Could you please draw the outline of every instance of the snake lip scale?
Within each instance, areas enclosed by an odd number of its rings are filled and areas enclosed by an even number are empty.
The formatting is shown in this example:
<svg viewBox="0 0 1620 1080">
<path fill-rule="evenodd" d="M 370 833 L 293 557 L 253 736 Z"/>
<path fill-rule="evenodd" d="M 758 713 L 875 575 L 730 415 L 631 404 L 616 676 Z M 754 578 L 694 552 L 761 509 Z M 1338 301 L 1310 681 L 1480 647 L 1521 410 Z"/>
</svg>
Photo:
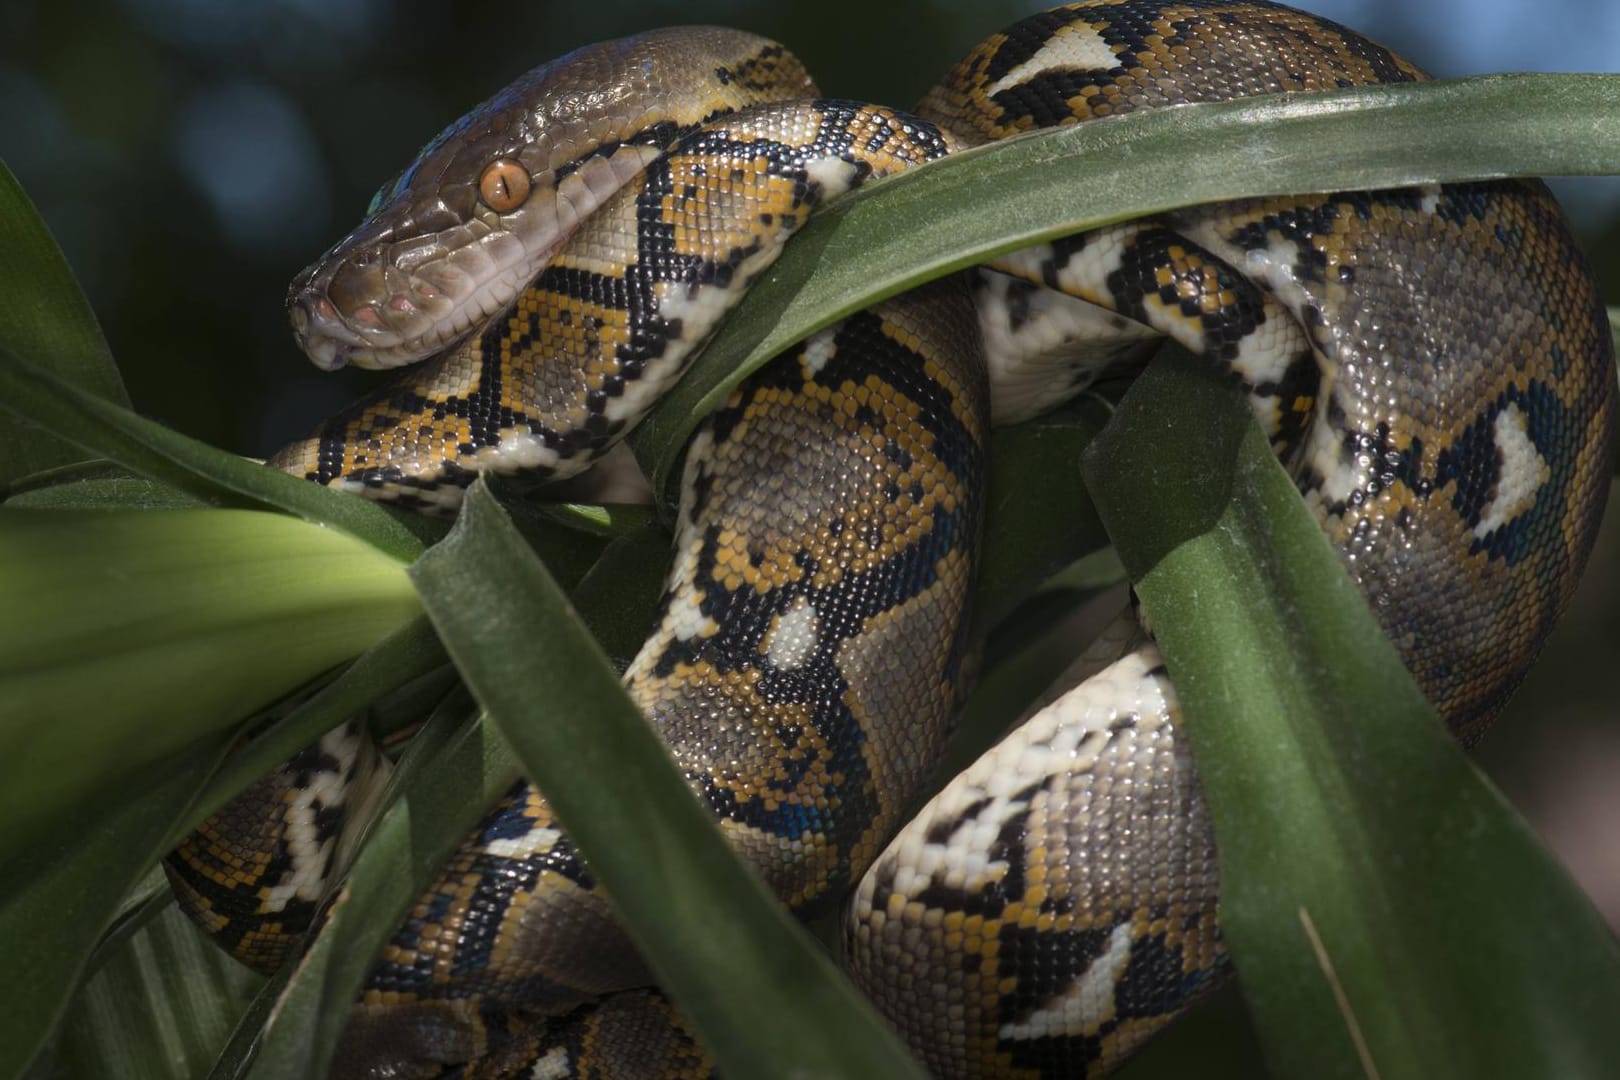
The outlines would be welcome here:
<svg viewBox="0 0 1620 1080">
<path fill-rule="evenodd" d="M 1253 413 L 1423 693 L 1461 742 L 1477 739 L 1518 683 L 1572 595 L 1602 513 L 1615 411 L 1612 344 L 1603 307 L 1561 212 L 1539 181 L 1503 181 L 1239 200 L 1112 226 L 1028 249 L 876 305 L 802 341 L 741 383 L 688 443 L 671 568 L 651 634 L 624 674 L 626 688 L 731 842 L 789 908 L 806 914 L 842 904 L 849 974 L 932 1073 L 944 1077 L 1102 1075 L 1226 977 L 1214 840 L 1171 679 L 1148 631 L 1126 612 L 1030 715 L 907 820 L 914 794 L 938 757 L 969 668 L 966 608 L 983 526 L 987 428 L 1046 410 L 1170 338 L 1247 394 Z M 1351 30 L 1265 0 L 1090 0 L 1030 16 L 973 48 L 911 111 L 819 97 L 803 67 L 778 43 L 715 27 L 660 31 L 586 48 L 533 71 L 445 130 L 378 196 L 366 221 L 294 281 L 288 302 L 296 336 L 318 365 L 402 366 L 392 381 L 272 457 L 270 466 L 369 498 L 447 514 L 482 471 L 558 480 L 589 469 L 634 427 L 817 206 L 863 184 L 1017 132 L 1194 101 L 1427 78 L 1415 65 Z M 332 1067 L 334 1077 L 707 1076 L 714 1070 L 696 1035 L 663 997 L 543 794 L 523 781 L 495 806 L 415 904 L 369 972 Z M 244 961 L 279 965 L 315 920 L 357 808 L 388 767 L 354 724 L 325 737 L 205 823 L 167 862 L 181 905 Z"/>
</svg>

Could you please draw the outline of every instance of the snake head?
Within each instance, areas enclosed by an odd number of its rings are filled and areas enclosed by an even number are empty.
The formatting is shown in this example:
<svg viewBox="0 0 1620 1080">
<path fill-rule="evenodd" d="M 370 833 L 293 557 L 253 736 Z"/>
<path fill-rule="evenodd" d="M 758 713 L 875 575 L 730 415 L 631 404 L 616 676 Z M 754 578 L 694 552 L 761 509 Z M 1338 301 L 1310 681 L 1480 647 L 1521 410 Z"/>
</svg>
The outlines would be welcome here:
<svg viewBox="0 0 1620 1080">
<path fill-rule="evenodd" d="M 631 180 L 683 132 L 710 115 L 776 97 L 808 96 L 815 90 L 799 61 L 769 40 L 722 28 L 690 27 L 648 33 L 584 48 L 532 70 L 441 131 L 399 175 L 379 190 L 362 222 L 293 280 L 287 302 L 296 340 L 317 367 L 389 368 L 418 361 L 459 343 L 509 307 L 586 216 Z"/>
</svg>

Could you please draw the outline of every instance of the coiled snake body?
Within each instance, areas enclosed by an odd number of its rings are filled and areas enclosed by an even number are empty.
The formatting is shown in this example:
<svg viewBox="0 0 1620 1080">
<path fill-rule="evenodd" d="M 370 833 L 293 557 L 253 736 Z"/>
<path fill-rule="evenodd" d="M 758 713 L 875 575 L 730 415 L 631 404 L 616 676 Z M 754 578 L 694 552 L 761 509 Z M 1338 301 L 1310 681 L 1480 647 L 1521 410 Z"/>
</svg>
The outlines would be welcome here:
<svg viewBox="0 0 1620 1080">
<path fill-rule="evenodd" d="M 1177 723 L 1176 695 L 1148 638 L 1127 620 L 1090 650 L 1086 680 L 1018 727 L 902 827 L 900 816 L 936 757 L 961 688 L 965 603 L 980 526 L 988 360 L 995 373 L 995 419 L 1017 419 L 1062 398 L 1151 335 L 1168 335 L 1236 378 L 1419 684 L 1459 737 L 1472 738 L 1500 709 L 1567 600 L 1590 546 L 1605 490 L 1614 365 L 1601 306 L 1558 208 L 1537 182 L 1506 182 L 1244 201 L 1114 227 L 1001 259 L 971 285 L 943 280 L 815 335 L 744 383 L 689 447 L 673 567 L 654 632 L 625 674 L 627 686 L 735 844 L 790 907 L 805 912 L 854 892 L 847 920 L 850 971 L 938 1075 L 1072 1075 L 1106 1070 L 1214 983 L 1221 961 L 1213 838 Z M 1273 4 L 1216 0 L 1121 0 L 1080 4 L 1030 17 L 973 50 L 911 114 L 813 97 L 807 75 L 780 46 L 728 30 L 675 30 L 589 48 L 536 71 L 445 132 L 379 197 L 368 220 L 293 284 L 294 328 L 319 363 L 418 364 L 274 459 L 274 466 L 366 495 L 446 510 L 481 469 L 562 478 L 600 458 L 682 371 L 696 347 L 818 204 L 869 179 L 1024 130 L 1190 101 L 1424 77 L 1403 59 L 1343 28 Z M 336 1065 L 344 1076 L 704 1075 L 710 1066 L 651 981 L 542 796 L 524 783 L 493 810 L 414 909 L 370 974 Z M 373 768 L 374 752 L 349 731 L 335 732 L 203 826 L 169 864 L 182 901 L 244 959 L 272 967 L 313 918 L 355 781 Z"/>
</svg>

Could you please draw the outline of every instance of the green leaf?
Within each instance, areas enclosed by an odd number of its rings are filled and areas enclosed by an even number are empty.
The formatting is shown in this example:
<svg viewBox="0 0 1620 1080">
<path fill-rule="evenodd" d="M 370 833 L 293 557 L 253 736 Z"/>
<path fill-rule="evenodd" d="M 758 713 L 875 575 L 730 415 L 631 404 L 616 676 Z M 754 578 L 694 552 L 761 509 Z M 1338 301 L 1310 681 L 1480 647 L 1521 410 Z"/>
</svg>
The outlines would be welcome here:
<svg viewBox="0 0 1620 1080">
<path fill-rule="evenodd" d="M 130 939 L 172 903 L 172 891 L 162 866 L 153 865 L 120 900 L 105 932 L 98 941 L 87 965 L 87 973 L 92 974 L 102 966 Z"/>
<path fill-rule="evenodd" d="M 508 497 L 498 477 L 492 479 L 492 487 L 508 510 L 515 513 L 515 519 L 522 529 L 524 514 L 537 522 L 547 522 L 609 540 L 635 533 L 652 522 L 655 516 L 651 508 L 644 505 L 608 505 L 522 501 Z"/>
<path fill-rule="evenodd" d="M 0 981 L 0 1076 L 17 1077 L 50 1034 L 104 929 L 109 925 L 126 894 L 159 857 L 174 822 L 182 816 L 221 754 L 223 738 L 128 773 L 106 790 L 97 791 L 53 819 L 49 830 L 33 833 L 8 826 L 4 843 L 11 853 L 0 856 L 0 942 L 5 942 L 5 979 Z"/>
<path fill-rule="evenodd" d="M 69 510 L 133 509 L 201 509 L 209 506 L 207 502 L 170 485 L 131 473 L 119 466 L 100 460 L 66 466 L 31 475 L 15 483 L 3 503 L 7 509 Z"/>
<path fill-rule="evenodd" d="M 627 667 L 653 629 L 657 605 L 672 558 L 671 532 L 651 522 L 636 531 L 625 534 L 609 544 L 598 561 L 572 591 L 572 599 L 582 621 L 617 668 Z"/>
<path fill-rule="evenodd" d="M 1286 1077 L 1609 1077 L 1620 1054 L 1620 952 L 1612 935 L 1522 822 L 1445 734 L 1236 393 L 1202 368 L 1170 358 L 1148 368 L 1085 457 L 1086 480 L 1131 575 L 1177 688 L 1215 826 L 1222 871 L 1222 926 L 1274 1071 Z"/>
<path fill-rule="evenodd" d="M 411 586 L 398 562 L 344 533 L 281 515 L 242 511 L 17 511 L 0 512 L 0 666 L 0 817 L 9 827 L 0 844 L 0 862 L 20 837 L 58 817 L 102 784 L 226 727 L 383 638 L 420 612 Z"/>
<path fill-rule="evenodd" d="M 348 496 L 208 446 L 75 387 L 0 346 L 0 407 L 57 435 L 143 475 L 213 503 L 236 507 L 281 510 L 349 533 L 404 562 L 421 552 L 424 537 L 434 537 L 443 529 L 422 518 L 394 513 L 375 503 Z"/>
<path fill-rule="evenodd" d="M 1110 410 L 1098 399 L 1089 397 L 1065 408 L 1023 423 L 993 430 L 988 458 L 986 522 L 973 608 L 975 624 L 984 630 L 997 624 L 1044 581 L 1078 559 L 1108 545 L 1108 539 L 1080 477 L 1078 466 L 1082 452 L 1106 423 Z"/>
<path fill-rule="evenodd" d="M 118 1076 L 121 1080 L 163 1080 L 204 1075 L 218 1055 L 239 1016 L 265 980 L 236 962 L 204 937 L 168 899 L 159 915 L 132 935 L 83 986 L 70 1009 L 56 1041 L 55 1069 L 45 1075 L 63 1079 Z"/>
<path fill-rule="evenodd" d="M 508 738 L 598 876 L 663 986 L 699 1031 L 707 1048 L 728 1075 L 918 1076 L 917 1068 L 872 1011 L 728 847 L 623 688 L 601 649 L 572 617 L 568 601 L 511 527 L 497 503 L 477 483 L 450 535 L 411 569 L 431 618 L 479 701 Z"/>
<path fill-rule="evenodd" d="M 263 1034 L 277 1014 L 277 1006 L 294 973 L 292 966 L 286 965 L 269 978 L 239 1017 L 236 1027 L 207 1075 L 207 1080 L 238 1080 L 247 1075 L 258 1054 Z"/>
<path fill-rule="evenodd" d="M 321 932 L 305 952 L 275 1006 L 273 1020 L 248 1071 L 223 1074 L 251 1076 L 255 1080 L 296 1080 L 328 1074 L 333 1051 L 369 968 L 410 907 L 440 867 L 491 805 L 519 776 L 518 765 L 496 730 L 453 709 L 442 709 L 413 740 L 390 785 L 391 802 L 370 831 Z"/>
<path fill-rule="evenodd" d="M 1284 94 L 1142 112 L 1022 136 L 971 150 L 873 183 L 819 211 L 721 328 L 692 369 L 630 438 L 639 460 L 661 498 L 672 493 L 680 453 L 694 427 L 751 371 L 802 338 L 884 297 L 1029 244 L 1169 209 L 1239 197 L 1403 186 L 1423 182 L 1529 175 L 1620 173 L 1620 75 L 1525 74 L 1361 87 L 1317 93 Z"/>
<path fill-rule="evenodd" d="M 95 317 L 55 241 L 11 172 L 0 162 L 0 350 L 36 358 L 64 380 L 108 402 L 128 406 L 129 399 Z M 0 429 L 0 489 L 15 479 L 46 468 L 77 462 L 85 456 L 77 447 L 50 437 L 24 418 L 24 422 Z"/>
<path fill-rule="evenodd" d="M 1185 1080 L 1191 1076 L 1201 1080 L 1251 1080 L 1268 1075 L 1264 1058 L 1237 985 L 1229 984 L 1198 1003 L 1164 1033 L 1130 1058 L 1119 1070 L 1115 1080 Z"/>
</svg>

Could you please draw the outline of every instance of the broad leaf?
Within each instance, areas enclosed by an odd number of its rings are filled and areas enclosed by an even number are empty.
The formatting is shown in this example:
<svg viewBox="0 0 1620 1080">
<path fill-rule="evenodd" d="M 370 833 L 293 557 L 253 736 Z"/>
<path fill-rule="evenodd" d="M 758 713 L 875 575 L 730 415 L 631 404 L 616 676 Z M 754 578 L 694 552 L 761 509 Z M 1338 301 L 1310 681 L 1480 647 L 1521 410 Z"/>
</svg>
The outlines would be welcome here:
<svg viewBox="0 0 1620 1080">
<path fill-rule="evenodd" d="M 223 738 L 124 775 L 120 782 L 81 801 L 53 819 L 49 830 L 22 832 L 9 828 L 4 836 L 9 853 L 0 857 L 0 942 L 5 942 L 5 979 L 0 981 L 0 1076 L 17 1077 L 50 1034 L 103 931 L 109 926 L 125 895 L 165 850 L 165 840 L 217 762 Z"/>
<path fill-rule="evenodd" d="M 82 988 L 66 1018 L 56 1043 L 53 1069 L 43 1077 L 67 1079 L 116 1076 L 122 1080 L 164 1080 L 205 1075 L 223 1047 L 236 1021 L 264 980 L 214 946 L 168 901 L 157 916 L 122 943 Z"/>
<path fill-rule="evenodd" d="M 1060 411 L 991 433 L 985 528 L 973 609 L 975 622 L 982 631 L 994 626 L 1045 580 L 1078 559 L 1108 545 L 1108 540 L 1079 475 L 1080 454 L 1106 423 L 1109 411 L 1099 399 L 1090 398 Z"/>
<path fill-rule="evenodd" d="M 6 857 L 11 842 L 57 818 L 108 781 L 223 729 L 388 635 L 418 613 L 417 603 L 400 563 L 350 536 L 283 515 L 241 511 L 14 511 L 0 511 L 0 669 L 0 819 L 9 825 L 0 860 Z"/>
<path fill-rule="evenodd" d="M 1185 723 L 1215 823 L 1222 875 L 1222 926 L 1273 1068 L 1282 1077 L 1606 1077 L 1620 1057 L 1620 951 L 1613 936 L 1524 824 L 1445 734 L 1237 394 L 1204 369 L 1169 358 L 1149 367 L 1085 457 L 1085 475 L 1153 626 L 1184 709 Z"/>
</svg>

